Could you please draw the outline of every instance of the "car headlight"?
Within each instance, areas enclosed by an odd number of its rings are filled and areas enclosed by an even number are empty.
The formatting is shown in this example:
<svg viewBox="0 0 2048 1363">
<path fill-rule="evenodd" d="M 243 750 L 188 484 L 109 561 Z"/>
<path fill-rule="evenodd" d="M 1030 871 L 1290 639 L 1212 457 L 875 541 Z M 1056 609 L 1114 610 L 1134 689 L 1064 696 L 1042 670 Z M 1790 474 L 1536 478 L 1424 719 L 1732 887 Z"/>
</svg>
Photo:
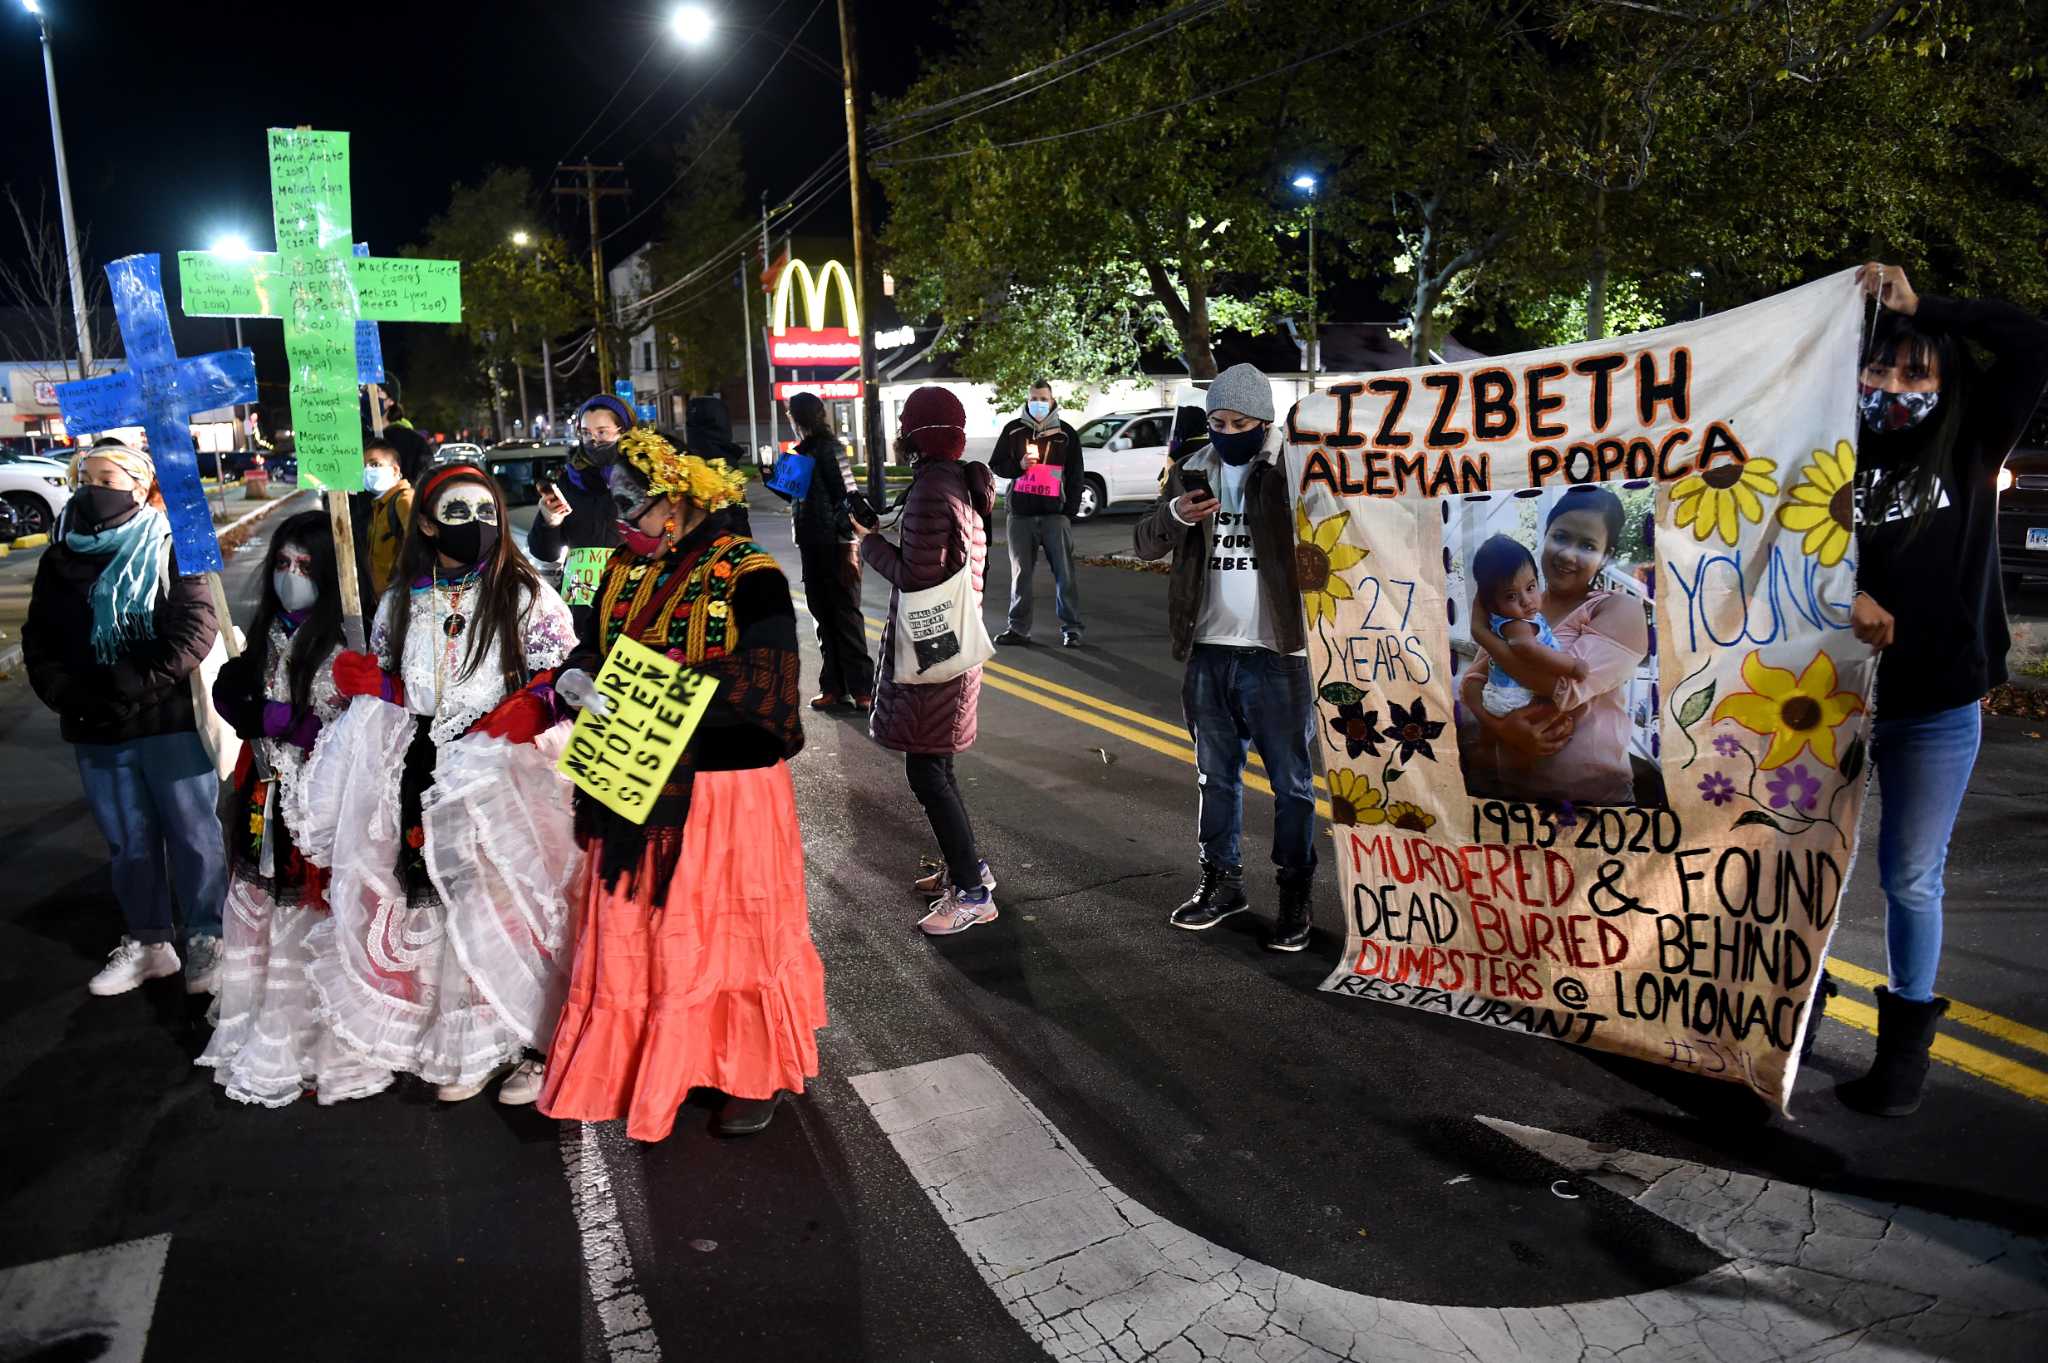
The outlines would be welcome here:
<svg viewBox="0 0 2048 1363">
<path fill-rule="evenodd" d="M 42 479 L 46 484 L 52 487 L 61 489 L 66 486 L 66 481 L 64 478 L 44 475 Z"/>
<path fill-rule="evenodd" d="M 1997 473 L 1996 488 L 2000 494 L 2014 486 L 2014 475 L 2009 468 L 2002 466 Z"/>
</svg>

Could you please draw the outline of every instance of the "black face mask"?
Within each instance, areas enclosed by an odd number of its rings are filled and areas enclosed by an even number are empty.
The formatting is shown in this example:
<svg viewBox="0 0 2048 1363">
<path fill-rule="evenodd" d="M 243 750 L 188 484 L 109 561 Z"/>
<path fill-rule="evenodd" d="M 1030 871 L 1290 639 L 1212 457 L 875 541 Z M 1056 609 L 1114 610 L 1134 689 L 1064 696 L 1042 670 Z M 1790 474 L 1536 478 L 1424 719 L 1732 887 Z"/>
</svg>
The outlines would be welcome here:
<svg viewBox="0 0 2048 1363">
<path fill-rule="evenodd" d="M 84 486 L 75 491 L 70 505 L 78 509 L 72 515 L 80 528 L 88 532 L 97 532 L 124 518 L 139 507 L 132 491 L 96 486 Z"/>
<path fill-rule="evenodd" d="M 584 439 L 581 446 L 586 460 L 590 467 L 603 468 L 612 464 L 616 457 L 618 445 L 617 440 L 601 442 Z"/>
<path fill-rule="evenodd" d="M 1209 443 L 1224 463 L 1234 467 L 1246 464 L 1259 453 L 1265 442 L 1267 428 L 1260 426 L 1237 432 L 1225 432 L 1212 429 L 1209 433 Z"/>
<path fill-rule="evenodd" d="M 458 525 L 439 524 L 436 544 L 441 553 L 465 566 L 474 567 L 492 554 L 498 539 L 499 530 L 498 526 L 475 520 Z"/>
</svg>

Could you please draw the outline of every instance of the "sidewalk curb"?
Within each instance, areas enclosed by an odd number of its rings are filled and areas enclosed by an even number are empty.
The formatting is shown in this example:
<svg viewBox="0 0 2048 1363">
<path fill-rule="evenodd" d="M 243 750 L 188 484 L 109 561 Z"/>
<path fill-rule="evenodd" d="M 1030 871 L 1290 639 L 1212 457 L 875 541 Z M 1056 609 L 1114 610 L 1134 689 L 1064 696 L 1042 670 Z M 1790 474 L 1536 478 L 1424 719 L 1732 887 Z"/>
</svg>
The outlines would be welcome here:
<svg viewBox="0 0 2048 1363">
<path fill-rule="evenodd" d="M 216 530 L 216 538 L 223 540 L 233 532 L 244 529 L 259 519 L 279 509 L 297 497 L 298 489 L 284 496 L 273 499 Z M 0 680 L 10 680 L 21 664 L 23 650 L 19 640 L 0 648 Z M 223 543 L 223 560 L 232 556 L 234 548 Z M 47 545 L 47 536 L 34 536 L 23 539 L 36 539 Z"/>
</svg>

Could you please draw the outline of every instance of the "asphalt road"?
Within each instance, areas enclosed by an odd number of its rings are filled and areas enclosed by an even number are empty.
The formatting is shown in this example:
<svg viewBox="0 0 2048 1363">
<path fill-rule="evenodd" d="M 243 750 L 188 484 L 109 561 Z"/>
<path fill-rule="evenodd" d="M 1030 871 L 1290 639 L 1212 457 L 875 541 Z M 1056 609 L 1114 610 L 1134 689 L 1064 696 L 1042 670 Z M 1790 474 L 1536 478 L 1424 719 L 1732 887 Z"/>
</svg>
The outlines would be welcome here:
<svg viewBox="0 0 2048 1363">
<path fill-rule="evenodd" d="M 1167 653 L 1163 576 L 1089 567 L 1080 573 L 1089 647 L 1004 651 L 983 693 L 980 742 L 959 770 L 983 849 L 999 876 L 1000 920 L 951 940 L 922 939 L 909 883 L 932 841 L 895 756 L 873 748 L 853 718 L 811 719 L 796 769 L 814 933 L 826 963 L 832 1019 L 815 1088 L 752 1141 L 716 1142 L 695 1110 L 657 1147 L 480 1101 L 443 1109 L 416 1085 L 336 1108 L 242 1109 L 188 1062 L 204 1041 L 198 1010 L 169 980 L 114 1000 L 89 999 L 82 987 L 117 934 L 103 851 L 53 721 L 17 681 L 0 685 L 0 884 L 0 1170 L 1 1269 L 168 1234 L 160 1288 L 141 1312 L 151 1359 L 658 1359 L 1026 1360 L 1048 1356 L 990 1290 L 854 1078 L 977 1054 L 1115 1190 L 1193 1236 L 1338 1291 L 1448 1307 L 1541 1307 L 1679 1288 L 1730 1257 L 1624 1193 L 1581 1179 L 1554 1194 L 1560 1168 L 1480 1117 L 2039 1236 L 2048 1230 L 2041 1148 L 2048 1126 L 2048 913 L 2045 751 L 2027 722 L 1993 719 L 1950 863 L 1945 990 L 1993 1019 L 1944 1029 L 1968 1065 L 1937 1064 L 1919 1117 L 1884 1123 L 1850 1115 L 1827 1090 L 1866 1062 L 1870 1037 L 1830 1022 L 1788 1120 L 1733 1088 L 1598 1054 L 1318 992 L 1342 945 L 1333 882 L 1318 886 L 1318 939 L 1296 958 L 1262 952 L 1251 914 L 1204 935 L 1170 931 L 1164 915 L 1194 880 L 1192 768 L 1126 734 L 1165 734 L 1053 688 L 1177 724 L 1179 673 Z M 1882 968 L 1881 906 L 1868 856 L 1857 864 L 1836 958 Z M 1007 1139 L 956 1154 L 1029 1204 L 1046 1160 Z M 0 1359 L 117 1357 L 26 1335 L 0 1272 Z M 1128 516 L 1081 527 L 1083 553 L 1127 544 Z M 1246 865 L 1266 866 L 1269 809 L 1248 804 Z M 229 565 L 243 610 L 260 541 Z M 788 525 L 761 511 L 757 537 L 780 552 Z M 1271 914 L 1270 880 L 1249 876 L 1261 920 Z M 1041 573 L 1040 635 L 1051 636 L 1050 584 Z M 879 622 L 887 594 L 870 578 L 866 611 Z M 1767 1357 L 1721 1342 L 1697 1357 Z M 991 574 L 990 624 L 1001 618 L 1001 568 Z"/>
</svg>

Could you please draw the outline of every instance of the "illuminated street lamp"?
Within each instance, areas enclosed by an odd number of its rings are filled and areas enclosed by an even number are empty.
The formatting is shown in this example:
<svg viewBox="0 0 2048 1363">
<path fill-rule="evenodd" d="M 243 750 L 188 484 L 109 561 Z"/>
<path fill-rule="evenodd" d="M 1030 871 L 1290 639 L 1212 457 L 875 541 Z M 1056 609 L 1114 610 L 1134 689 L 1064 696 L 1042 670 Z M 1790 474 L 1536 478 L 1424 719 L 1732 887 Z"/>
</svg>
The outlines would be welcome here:
<svg viewBox="0 0 2048 1363">
<path fill-rule="evenodd" d="M 709 40 L 715 30 L 716 22 L 710 11 L 700 4 L 686 4 L 678 8 L 671 17 L 671 29 L 675 37 L 687 46 L 698 46 Z"/>
<path fill-rule="evenodd" d="M 1293 188 L 1308 196 L 1308 270 L 1307 274 L 1309 311 L 1308 324 L 1308 373 L 1309 391 L 1314 392 L 1320 365 L 1319 338 L 1316 305 L 1315 249 L 1315 226 L 1317 179 L 1313 174 L 1304 172 L 1296 175 L 1291 183 Z"/>
</svg>

